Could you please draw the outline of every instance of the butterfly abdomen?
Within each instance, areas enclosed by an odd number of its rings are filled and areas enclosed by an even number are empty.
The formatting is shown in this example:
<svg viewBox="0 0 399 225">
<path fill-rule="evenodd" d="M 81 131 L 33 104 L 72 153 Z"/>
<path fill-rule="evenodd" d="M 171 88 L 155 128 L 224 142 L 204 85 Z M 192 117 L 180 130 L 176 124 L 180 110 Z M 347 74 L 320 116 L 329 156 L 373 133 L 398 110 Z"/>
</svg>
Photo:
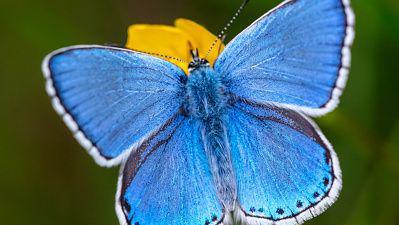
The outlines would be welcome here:
<svg viewBox="0 0 399 225">
<path fill-rule="evenodd" d="M 218 196 L 225 209 L 232 211 L 235 207 L 236 191 L 236 185 L 235 178 L 231 161 L 230 150 L 228 142 L 224 120 L 223 115 L 222 117 L 209 120 L 203 123 L 203 126 L 201 131 L 207 157 L 209 162 Z"/>
<path fill-rule="evenodd" d="M 201 133 L 207 157 L 209 162 L 218 196 L 220 200 L 226 209 L 233 210 L 235 202 L 236 190 L 235 179 L 232 167 L 230 155 L 230 149 L 226 133 L 225 120 L 225 113 L 227 105 L 227 97 L 224 91 L 224 87 L 219 74 L 209 67 L 202 67 L 192 71 L 189 77 L 186 88 L 187 94 L 185 106 L 186 112 L 188 116 L 201 122 Z"/>
</svg>

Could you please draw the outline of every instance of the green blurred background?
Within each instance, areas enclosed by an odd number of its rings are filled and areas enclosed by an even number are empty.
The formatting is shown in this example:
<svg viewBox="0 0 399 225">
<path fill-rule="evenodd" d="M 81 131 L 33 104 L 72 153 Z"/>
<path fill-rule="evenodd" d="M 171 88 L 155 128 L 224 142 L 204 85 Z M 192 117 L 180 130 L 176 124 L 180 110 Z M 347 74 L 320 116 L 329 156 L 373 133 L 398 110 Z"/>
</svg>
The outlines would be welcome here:
<svg viewBox="0 0 399 225">
<path fill-rule="evenodd" d="M 118 225 L 114 209 L 114 199 L 118 169 L 105 169 L 96 165 L 90 157 L 77 143 L 53 110 L 45 91 L 40 67 L 43 57 L 51 51 L 64 46 L 79 44 L 97 44 L 110 43 L 125 44 L 127 26 L 136 23 L 154 23 L 171 24 L 177 16 L 192 19 L 206 26 L 215 34 L 219 31 L 241 2 L 237 0 L 151 0 L 141 1 L 113 0 L 0 0 L 0 219 L 0 225 Z M 399 30 L 399 0 L 353 0 L 352 4 L 357 17 L 356 40 L 353 49 L 353 66 L 341 106 L 335 112 L 317 120 L 326 135 L 334 145 L 340 159 L 343 172 L 344 186 L 338 202 L 325 213 L 307 223 L 329 225 L 390 225 L 399 224 Z M 234 26 L 230 38 L 268 10 L 278 4 L 280 0 L 252 0 L 239 22 Z"/>
</svg>

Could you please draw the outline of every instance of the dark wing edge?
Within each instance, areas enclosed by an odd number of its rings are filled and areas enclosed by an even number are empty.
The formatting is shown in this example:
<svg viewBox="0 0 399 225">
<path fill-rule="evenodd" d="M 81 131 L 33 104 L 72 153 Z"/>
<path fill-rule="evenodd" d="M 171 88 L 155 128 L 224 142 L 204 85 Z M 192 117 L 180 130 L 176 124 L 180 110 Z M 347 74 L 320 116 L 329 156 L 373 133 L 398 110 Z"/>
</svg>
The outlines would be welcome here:
<svg viewBox="0 0 399 225">
<path fill-rule="evenodd" d="M 287 107 L 295 110 L 299 110 L 307 115 L 317 117 L 322 116 L 332 111 L 337 108 L 340 102 L 340 98 L 347 83 L 349 72 L 351 65 L 351 50 L 352 46 L 355 36 L 355 32 L 354 28 L 355 24 L 355 16 L 351 6 L 350 0 L 341 0 L 344 10 L 346 18 L 346 26 L 345 37 L 342 44 L 341 51 L 341 62 L 338 76 L 329 101 L 319 109 L 302 108 L 302 107 L 297 108 L 296 106 L 284 105 Z"/>
<path fill-rule="evenodd" d="M 130 153 L 120 166 L 117 184 L 117 190 L 115 196 L 115 210 L 119 221 L 121 225 L 130 225 L 127 218 L 125 212 L 124 214 L 123 208 L 121 202 L 122 192 L 123 194 L 124 190 L 129 184 L 125 184 L 123 183 L 124 173 L 128 166 L 133 167 L 128 169 L 132 170 L 131 173 L 136 172 L 137 172 L 140 166 L 139 164 L 138 166 L 139 161 L 138 161 L 131 165 L 130 164 L 128 165 L 129 161 L 128 159 L 130 155 Z M 156 137 L 157 135 L 168 127 L 169 127 L 172 122 L 179 116 L 177 115 L 168 120 L 164 125 L 162 125 L 160 129 L 152 134 L 147 140 L 140 143 L 137 147 L 139 150 L 141 146 L 145 146 L 142 148 L 145 148 L 146 142 L 150 142 L 151 141 L 151 137 Z M 177 126 L 178 128 L 181 124 L 181 121 Z M 137 154 L 141 154 L 140 152 L 136 152 L 136 155 Z M 173 133 L 177 128 L 175 127 Z M 170 136 L 167 138 L 170 139 Z"/>
<path fill-rule="evenodd" d="M 338 198 L 340 193 L 342 189 L 342 173 L 338 157 L 332 145 L 325 136 L 322 132 L 318 125 L 309 117 L 303 113 L 297 112 L 299 116 L 301 116 L 304 121 L 309 123 L 312 127 L 313 131 L 318 135 L 329 153 L 329 157 L 332 162 L 332 176 L 334 179 L 332 183 L 331 187 L 327 194 L 317 203 L 308 207 L 299 213 L 290 217 L 285 218 L 277 220 L 273 220 L 266 218 L 259 217 L 248 215 L 240 207 L 236 209 L 235 214 L 238 221 L 246 221 L 248 225 L 297 225 L 302 224 L 307 221 L 321 214 L 326 211 L 329 207 L 333 205 Z M 264 107 L 263 105 L 259 105 L 242 99 L 238 101 L 241 101 L 250 105 L 260 107 Z"/>
<path fill-rule="evenodd" d="M 99 150 L 86 136 L 75 120 L 72 116 L 64 106 L 58 94 L 54 85 L 51 71 L 49 66 L 50 64 L 50 60 L 54 57 L 65 52 L 78 49 L 89 49 L 93 48 L 108 49 L 131 52 L 137 54 L 144 54 L 137 52 L 131 50 L 122 48 L 105 46 L 97 45 L 76 45 L 72 46 L 63 48 L 54 51 L 46 56 L 42 63 L 42 70 L 45 80 L 45 85 L 46 91 L 48 95 L 51 99 L 51 103 L 53 107 L 57 113 L 62 119 L 80 145 L 84 148 L 95 161 L 99 165 L 103 167 L 114 167 L 119 165 L 126 160 L 132 151 L 138 148 L 141 144 L 143 142 L 156 133 L 165 125 L 162 125 L 157 128 L 151 133 L 148 134 L 143 137 L 127 150 L 117 157 L 110 159 L 102 155 Z"/>
<path fill-rule="evenodd" d="M 338 77 L 336 81 L 335 86 L 332 90 L 330 100 L 324 104 L 321 108 L 315 109 L 310 108 L 306 107 L 301 107 L 289 104 L 273 103 L 276 106 L 298 111 L 302 112 L 307 115 L 314 117 L 319 117 L 333 111 L 339 104 L 340 98 L 347 83 L 349 72 L 351 65 L 351 51 L 352 45 L 354 41 L 355 35 L 355 16 L 351 4 L 350 0 L 340 0 L 344 9 L 346 20 L 346 24 L 345 37 L 342 43 L 341 52 L 341 62 Z M 249 29 L 255 24 L 262 20 L 271 14 L 275 11 L 289 4 L 294 3 L 299 0 L 286 0 L 262 16 L 254 22 L 243 31 L 239 34 L 237 36 Z M 230 44 L 234 42 L 235 38 L 230 41 Z"/>
</svg>

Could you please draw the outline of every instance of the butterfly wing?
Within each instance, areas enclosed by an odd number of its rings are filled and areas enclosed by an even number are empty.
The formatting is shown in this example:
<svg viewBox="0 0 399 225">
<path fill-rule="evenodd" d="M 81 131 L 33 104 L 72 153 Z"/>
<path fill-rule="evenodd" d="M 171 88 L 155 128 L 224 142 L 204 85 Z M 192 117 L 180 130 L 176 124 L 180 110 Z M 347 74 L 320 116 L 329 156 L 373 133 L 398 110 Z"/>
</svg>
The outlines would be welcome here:
<svg viewBox="0 0 399 225">
<path fill-rule="evenodd" d="M 176 116 L 154 136 L 142 144 L 138 150 L 132 153 L 121 170 L 116 201 L 116 208 L 120 222 L 124 225 L 162 225 L 166 224 L 185 225 L 217 224 L 221 219 L 222 210 L 213 184 L 213 180 L 208 161 L 206 156 L 198 122 L 186 118 L 182 116 Z"/>
<path fill-rule="evenodd" d="M 182 85 L 181 80 L 186 77 L 183 71 L 177 67 L 163 60 L 125 49 L 97 46 L 76 46 L 56 51 L 48 56 L 43 63 L 43 69 L 47 82 L 47 92 L 52 98 L 53 105 L 73 133 L 75 137 L 89 152 L 100 165 L 107 166 L 112 166 L 120 163 L 124 157 L 140 143 L 145 140 L 178 112 L 182 102 Z"/>
<path fill-rule="evenodd" d="M 338 103 L 342 91 L 346 83 L 348 71 L 350 64 L 350 49 L 354 36 L 353 26 L 354 22 L 354 16 L 349 4 L 349 0 L 287 0 L 255 22 L 248 28 L 241 33 L 227 45 L 224 51 L 219 57 L 215 65 L 215 70 L 224 75 L 225 82 L 229 91 L 234 95 L 264 104 L 269 103 L 300 111 L 313 116 L 322 115 L 334 109 Z"/>
<path fill-rule="evenodd" d="M 311 120 L 300 114 L 291 110 L 262 105 L 251 102 L 239 100 L 229 112 L 229 120 L 228 133 L 231 144 L 231 155 L 233 166 L 235 170 L 238 189 L 238 201 L 250 224 L 292 224 L 301 223 L 321 213 L 337 199 L 341 186 L 341 173 L 338 160 L 332 147 L 321 132 Z"/>
</svg>

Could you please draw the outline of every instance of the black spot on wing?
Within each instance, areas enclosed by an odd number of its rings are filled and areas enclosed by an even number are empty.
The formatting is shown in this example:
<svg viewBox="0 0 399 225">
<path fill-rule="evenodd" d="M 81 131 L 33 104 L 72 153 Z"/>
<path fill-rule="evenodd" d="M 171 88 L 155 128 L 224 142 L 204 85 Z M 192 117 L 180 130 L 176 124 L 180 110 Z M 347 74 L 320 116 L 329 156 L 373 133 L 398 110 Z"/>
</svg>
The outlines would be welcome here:
<svg viewBox="0 0 399 225">
<path fill-rule="evenodd" d="M 299 200 L 298 199 L 296 206 L 298 208 L 302 208 L 303 206 L 303 202 Z"/>
<path fill-rule="evenodd" d="M 324 187 L 325 185 L 327 187 L 328 186 L 330 181 L 329 180 L 326 176 L 323 180 Z"/>
</svg>

